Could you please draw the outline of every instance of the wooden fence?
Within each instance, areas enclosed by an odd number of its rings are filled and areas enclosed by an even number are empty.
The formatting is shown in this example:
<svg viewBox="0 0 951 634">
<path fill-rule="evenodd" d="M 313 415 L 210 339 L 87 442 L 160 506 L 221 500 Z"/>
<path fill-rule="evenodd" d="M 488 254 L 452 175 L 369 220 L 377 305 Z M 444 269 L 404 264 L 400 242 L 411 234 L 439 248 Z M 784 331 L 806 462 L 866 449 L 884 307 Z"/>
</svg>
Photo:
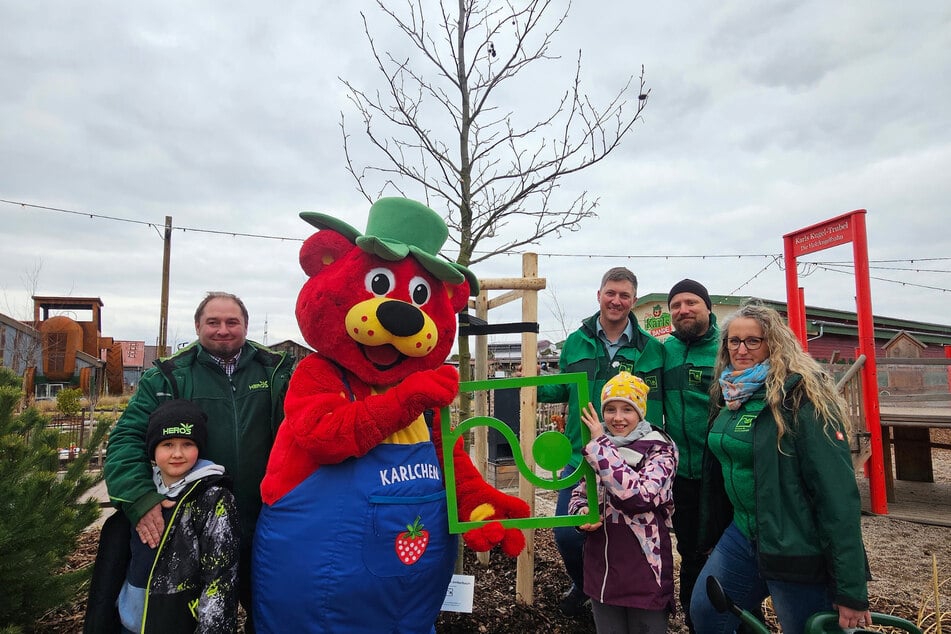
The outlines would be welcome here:
<svg viewBox="0 0 951 634">
<path fill-rule="evenodd" d="M 872 453 L 870 435 L 867 430 L 862 393 L 862 383 L 860 371 L 866 360 L 865 355 L 860 355 L 853 364 L 837 383 L 837 388 L 842 395 L 847 405 L 846 417 L 853 433 L 851 442 L 853 466 L 857 470 L 868 460 Z"/>
</svg>

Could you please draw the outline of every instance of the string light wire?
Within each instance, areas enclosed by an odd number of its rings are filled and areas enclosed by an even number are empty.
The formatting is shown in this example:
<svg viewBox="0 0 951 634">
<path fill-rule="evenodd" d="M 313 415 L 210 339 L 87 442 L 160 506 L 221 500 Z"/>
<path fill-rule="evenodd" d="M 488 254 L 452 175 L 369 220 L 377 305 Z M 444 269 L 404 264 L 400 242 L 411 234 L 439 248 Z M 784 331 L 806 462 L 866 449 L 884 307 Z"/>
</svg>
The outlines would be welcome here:
<svg viewBox="0 0 951 634">
<path fill-rule="evenodd" d="M 736 294 L 773 266 L 783 270 L 783 256 L 779 254 L 703 254 L 699 255 L 665 254 L 656 255 L 636 254 L 627 255 L 552 253 L 538 252 L 538 256 L 552 258 L 625 259 L 722 259 L 767 258 L 768 262 L 751 277 L 732 291 L 731 295 Z M 165 225 L 152 222 L 119 217 L 94 212 L 80 211 L 4 199 L 0 199 L 1 203 L 27 208 L 86 217 L 93 219 L 142 225 L 150 227 L 157 231 Z M 869 262 L 869 269 L 903 271 L 921 273 L 951 273 L 950 270 L 875 266 L 871 265 L 950 261 L 951 257 L 936 257 L 920 258 L 875 260 Z M 190 227 L 173 226 L 171 230 L 260 239 L 303 242 L 302 238 Z M 805 277 L 814 273 L 818 270 L 846 274 L 852 274 L 846 268 L 854 268 L 854 264 L 847 261 L 801 262 L 800 274 Z M 951 292 L 951 289 L 899 280 L 870 276 L 870 278 L 878 281 L 943 292 Z M 511 251 L 510 255 L 520 255 L 523 251 Z"/>
</svg>

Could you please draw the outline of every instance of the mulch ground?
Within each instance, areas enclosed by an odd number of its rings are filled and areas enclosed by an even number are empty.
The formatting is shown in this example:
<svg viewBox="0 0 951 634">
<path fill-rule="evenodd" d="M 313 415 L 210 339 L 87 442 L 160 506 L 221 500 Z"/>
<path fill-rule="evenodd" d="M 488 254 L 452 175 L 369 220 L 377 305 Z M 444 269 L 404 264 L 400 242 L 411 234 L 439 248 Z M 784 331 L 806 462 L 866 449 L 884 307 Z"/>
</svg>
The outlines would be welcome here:
<svg viewBox="0 0 951 634">
<path fill-rule="evenodd" d="M 511 632 L 566 634 L 594 633 L 594 624 L 589 610 L 581 617 L 569 618 L 562 615 L 558 607 L 561 596 L 570 584 L 554 544 L 551 530 L 537 530 L 536 535 L 534 587 L 534 604 L 530 606 L 515 602 L 516 561 L 494 552 L 487 567 L 482 566 L 471 551 L 465 550 L 464 563 L 465 573 L 476 576 L 474 607 L 471 614 L 442 612 L 436 624 L 437 632 L 453 634 Z"/>
<path fill-rule="evenodd" d="M 516 561 L 494 553 L 487 567 L 482 566 L 471 551 L 465 551 L 465 573 L 476 576 L 475 605 L 471 614 L 443 612 L 437 621 L 436 630 L 441 634 L 491 634 L 517 632 L 537 634 L 590 634 L 594 632 L 594 624 L 589 612 L 571 619 L 560 614 L 557 606 L 568 583 L 549 530 L 538 530 L 536 534 L 536 564 L 533 606 L 515 602 Z M 36 624 L 34 632 L 38 634 L 69 634 L 82 632 L 85 601 L 84 596 L 73 603 L 51 612 Z M 917 618 L 919 607 L 911 596 L 876 597 L 873 592 L 872 602 L 874 610 L 898 615 L 913 621 Z M 78 549 L 69 559 L 68 568 L 91 565 L 95 557 L 98 535 L 94 530 L 82 534 Z M 686 634 L 686 629 L 678 615 L 671 619 L 669 630 L 672 634 Z"/>
<path fill-rule="evenodd" d="M 884 516 L 863 516 L 862 521 L 864 538 L 875 580 L 868 586 L 873 610 L 897 615 L 915 622 L 921 610 L 924 631 L 934 632 L 936 612 L 941 614 L 945 631 L 951 631 L 951 529 L 901 521 Z M 558 603 L 568 584 L 550 529 L 535 532 L 534 603 L 530 606 L 515 602 L 516 561 L 494 553 L 487 568 L 480 565 L 471 551 L 466 551 L 464 562 L 465 572 L 476 577 L 474 612 L 470 614 L 442 613 L 437 622 L 437 632 L 493 634 L 513 632 L 563 634 L 594 633 L 594 626 L 590 614 L 575 618 L 564 617 L 558 610 Z M 81 632 L 86 599 L 82 596 L 71 604 L 47 614 L 35 625 L 35 634 L 69 634 Z M 69 570 L 90 565 L 94 561 L 98 539 L 98 531 L 88 531 L 82 535 L 76 550 L 67 563 Z M 935 450 L 935 475 L 938 482 L 951 483 L 951 451 Z M 668 631 L 673 634 L 687 634 L 679 615 L 671 619 Z M 928 598 L 934 585 L 939 586 L 940 606 L 937 610 Z M 939 570 L 932 579 L 932 567 L 936 563 Z M 950 436 L 941 441 L 951 442 Z"/>
</svg>

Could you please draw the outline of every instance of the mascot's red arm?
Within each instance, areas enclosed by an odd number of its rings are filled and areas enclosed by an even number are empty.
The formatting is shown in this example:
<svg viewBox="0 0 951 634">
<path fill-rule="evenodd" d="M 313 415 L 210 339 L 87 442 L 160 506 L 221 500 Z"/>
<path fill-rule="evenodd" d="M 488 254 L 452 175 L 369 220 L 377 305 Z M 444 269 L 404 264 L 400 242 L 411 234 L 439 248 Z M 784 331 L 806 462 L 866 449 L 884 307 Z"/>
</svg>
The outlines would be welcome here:
<svg viewBox="0 0 951 634">
<path fill-rule="evenodd" d="M 286 416 L 274 445 L 269 466 L 269 476 L 262 484 L 262 499 L 271 505 L 321 465 L 340 463 L 347 458 L 363 456 L 393 433 L 406 427 L 428 409 L 439 408 L 452 402 L 458 392 L 458 372 L 450 366 L 416 372 L 385 393 L 371 394 L 369 388 L 356 377 L 348 374 L 349 389 L 344 383 L 342 369 L 315 353 L 302 360 L 294 373 L 285 401 Z"/>
<path fill-rule="evenodd" d="M 444 466 L 438 408 L 450 403 L 458 391 L 458 374 L 454 368 L 445 365 L 435 370 L 417 372 L 384 394 L 374 394 L 356 377 L 347 377 L 355 400 L 342 380 L 341 368 L 314 353 L 302 361 L 295 372 L 285 402 L 287 414 L 272 451 L 271 465 L 282 465 L 278 473 L 273 469 L 261 487 L 264 503 L 272 504 L 323 464 L 336 464 L 348 458 L 364 455 L 392 433 L 407 426 L 428 408 L 438 412 L 433 428 L 433 439 L 440 462 Z M 529 506 L 520 498 L 503 493 L 486 483 L 467 455 L 461 438 L 453 452 L 459 515 L 467 521 L 529 517 Z M 468 546 L 476 551 L 488 551 L 498 544 L 508 556 L 517 556 L 525 546 L 524 534 L 518 529 L 505 529 L 496 521 L 483 527 L 466 532 L 463 536 Z M 337 391 L 328 391 L 327 386 L 338 387 Z"/>
<path fill-rule="evenodd" d="M 463 438 L 460 438 L 453 447 L 453 462 L 455 470 L 456 490 L 459 517 L 464 521 L 478 521 L 523 518 L 528 517 L 530 513 L 529 505 L 518 497 L 506 494 L 489 485 L 475 467 L 464 448 Z M 512 557 L 517 556 L 525 546 L 525 537 L 521 530 L 514 528 L 506 529 L 496 520 L 480 528 L 470 530 L 462 535 L 466 543 L 472 550 L 479 552 L 491 550 L 495 545 L 500 545 L 505 554 Z M 439 424 L 439 412 L 433 427 L 433 438 L 440 461 L 443 465 L 441 428 Z"/>
</svg>

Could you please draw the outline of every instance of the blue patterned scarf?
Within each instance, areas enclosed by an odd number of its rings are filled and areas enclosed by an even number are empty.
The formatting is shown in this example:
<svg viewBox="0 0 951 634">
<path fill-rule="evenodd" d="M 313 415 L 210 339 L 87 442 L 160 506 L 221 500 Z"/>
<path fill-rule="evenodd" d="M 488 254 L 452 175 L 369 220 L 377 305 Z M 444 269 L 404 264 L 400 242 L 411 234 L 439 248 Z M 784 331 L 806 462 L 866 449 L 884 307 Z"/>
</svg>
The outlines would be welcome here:
<svg viewBox="0 0 951 634">
<path fill-rule="evenodd" d="M 738 371 L 733 369 L 732 365 L 727 366 L 722 373 L 719 380 L 723 396 L 727 406 L 731 410 L 737 410 L 754 393 L 764 384 L 769 368 L 769 358 L 762 362 L 747 369 Z"/>
</svg>

